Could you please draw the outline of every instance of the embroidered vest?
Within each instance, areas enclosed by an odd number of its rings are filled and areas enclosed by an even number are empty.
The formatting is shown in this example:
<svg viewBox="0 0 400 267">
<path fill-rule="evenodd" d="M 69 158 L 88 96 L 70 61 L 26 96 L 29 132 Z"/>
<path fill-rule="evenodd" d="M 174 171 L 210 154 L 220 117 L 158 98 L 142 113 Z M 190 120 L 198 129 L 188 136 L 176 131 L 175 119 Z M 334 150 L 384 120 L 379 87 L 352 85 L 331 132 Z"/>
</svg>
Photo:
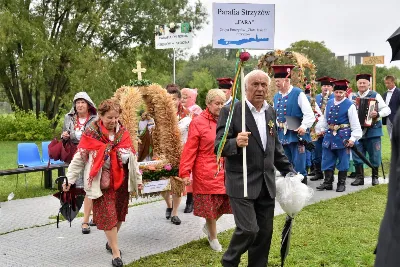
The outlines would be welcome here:
<svg viewBox="0 0 400 267">
<path fill-rule="evenodd" d="M 348 116 L 348 111 L 353 103 L 348 99 L 346 99 L 341 103 L 337 105 L 334 104 L 334 99 L 328 101 L 326 108 L 326 113 L 325 117 L 328 124 L 328 127 L 333 125 L 337 125 L 350 124 Z M 341 128 L 335 131 L 329 128 L 326 133 L 323 140 L 323 146 L 326 148 L 337 149 L 341 149 L 345 148 L 343 141 L 348 140 L 351 136 L 351 130 L 349 126 L 345 128 Z"/>
<path fill-rule="evenodd" d="M 366 128 L 362 127 L 363 131 L 363 133 L 365 132 L 361 139 L 365 139 L 370 138 L 383 136 L 382 123 L 383 122 L 379 119 L 370 127 Z M 364 97 L 369 98 L 376 98 L 377 94 L 377 92 L 370 90 L 368 94 Z M 355 103 L 357 97 L 360 97 L 358 91 L 357 94 L 353 94 L 352 98 Z M 379 103 L 378 105 L 378 111 L 379 109 Z M 366 133 L 365 131 L 364 129 L 366 129 Z"/>
<path fill-rule="evenodd" d="M 280 93 L 275 94 L 274 99 L 274 106 L 276 110 L 277 119 L 278 123 L 285 123 L 286 121 L 285 116 L 294 116 L 300 118 L 302 121 L 303 115 L 301 109 L 298 104 L 298 99 L 299 95 L 302 91 L 300 88 L 294 87 L 289 94 L 283 97 Z M 287 130 L 286 135 L 284 133 L 284 129 L 279 127 L 278 128 L 278 137 L 280 141 L 283 145 L 286 145 L 294 142 L 298 142 L 297 133 L 291 130 Z M 302 138 L 308 141 L 311 141 L 310 134 L 306 133 Z"/>
<path fill-rule="evenodd" d="M 323 102 L 323 98 L 322 94 L 318 94 L 315 98 L 315 100 L 318 106 L 321 110 L 322 114 L 324 113 L 324 110 L 326 110 L 326 105 L 327 103 L 329 100 L 334 99 L 334 95 L 333 93 L 329 95 L 328 100 L 327 102 L 326 100 L 326 103 L 323 104 L 325 104 L 323 108 L 322 106 Z"/>
</svg>

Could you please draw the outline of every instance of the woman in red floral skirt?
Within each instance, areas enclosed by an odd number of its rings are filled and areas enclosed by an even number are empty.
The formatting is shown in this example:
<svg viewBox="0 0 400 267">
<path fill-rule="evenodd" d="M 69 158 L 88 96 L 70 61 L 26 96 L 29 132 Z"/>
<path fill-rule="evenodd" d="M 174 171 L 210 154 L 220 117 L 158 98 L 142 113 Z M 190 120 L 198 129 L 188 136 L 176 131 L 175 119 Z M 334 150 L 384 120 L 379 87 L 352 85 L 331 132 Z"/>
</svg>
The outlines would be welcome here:
<svg viewBox="0 0 400 267">
<path fill-rule="evenodd" d="M 189 178 L 191 173 L 193 177 L 194 215 L 205 218 L 206 222 L 203 228 L 204 233 L 208 236 L 208 240 L 211 248 L 216 251 L 222 251 L 222 247 L 217 238 L 216 221 L 224 214 L 232 213 L 230 208 L 229 199 L 226 194 L 224 182 L 224 171 L 222 168 L 215 178 L 217 170 L 217 161 L 214 152 L 214 143 L 216 135 L 216 127 L 219 113 L 223 106 L 225 101 L 225 95 L 223 91 L 218 89 L 211 89 L 206 96 L 206 102 L 207 108 L 198 116 L 193 119 L 189 127 L 188 138 L 183 150 L 179 170 L 179 176 L 185 179 L 186 183 L 190 183 Z"/>
<path fill-rule="evenodd" d="M 128 132 L 119 122 L 119 117 L 122 111 L 118 101 L 109 99 L 102 102 L 98 109 L 100 119 L 91 123 L 82 136 L 76 153 L 68 168 L 67 177 L 69 181 L 69 186 L 64 185 L 64 191 L 68 191 L 71 185 L 74 184 L 81 171 L 84 170 L 84 186 L 86 194 L 90 199 L 93 199 L 93 216 L 99 230 L 104 230 L 107 238 L 106 249 L 112 253 L 112 266 L 123 266 L 120 251 L 118 245 L 118 238 L 117 234 L 128 212 L 129 192 L 142 189 L 142 183 L 132 142 Z"/>
</svg>

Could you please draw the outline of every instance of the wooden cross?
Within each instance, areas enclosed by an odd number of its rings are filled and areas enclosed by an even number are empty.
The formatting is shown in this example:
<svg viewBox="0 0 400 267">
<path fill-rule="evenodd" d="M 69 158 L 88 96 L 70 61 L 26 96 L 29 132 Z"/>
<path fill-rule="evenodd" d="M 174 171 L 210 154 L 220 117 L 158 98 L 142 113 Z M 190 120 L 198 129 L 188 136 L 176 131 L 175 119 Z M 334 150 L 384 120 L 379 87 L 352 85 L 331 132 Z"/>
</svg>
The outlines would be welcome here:
<svg viewBox="0 0 400 267">
<path fill-rule="evenodd" d="M 141 68 L 141 62 L 139 61 L 136 62 L 137 66 L 137 69 L 133 69 L 132 71 L 133 73 L 137 73 L 138 77 L 138 80 L 142 80 L 142 73 L 145 73 L 146 71 L 146 69 L 145 68 Z"/>
</svg>

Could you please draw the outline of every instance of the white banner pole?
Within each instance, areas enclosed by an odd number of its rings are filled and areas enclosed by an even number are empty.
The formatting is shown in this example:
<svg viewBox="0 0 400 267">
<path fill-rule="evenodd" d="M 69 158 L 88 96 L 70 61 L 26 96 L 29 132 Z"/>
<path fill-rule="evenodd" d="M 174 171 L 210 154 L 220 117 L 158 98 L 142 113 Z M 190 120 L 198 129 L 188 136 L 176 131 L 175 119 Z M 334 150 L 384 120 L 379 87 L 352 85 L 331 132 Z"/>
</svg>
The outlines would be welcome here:
<svg viewBox="0 0 400 267">
<path fill-rule="evenodd" d="M 245 115 L 246 98 L 245 93 L 245 88 L 244 73 L 244 69 L 242 66 L 241 71 L 241 88 L 242 108 L 242 132 L 246 132 Z M 243 154 L 243 179 L 244 197 L 246 197 L 248 196 L 247 187 L 247 162 L 246 147 L 244 147 L 242 148 Z"/>
<path fill-rule="evenodd" d="M 176 57 L 175 48 L 173 48 L 173 82 L 175 85 L 176 81 Z"/>
</svg>

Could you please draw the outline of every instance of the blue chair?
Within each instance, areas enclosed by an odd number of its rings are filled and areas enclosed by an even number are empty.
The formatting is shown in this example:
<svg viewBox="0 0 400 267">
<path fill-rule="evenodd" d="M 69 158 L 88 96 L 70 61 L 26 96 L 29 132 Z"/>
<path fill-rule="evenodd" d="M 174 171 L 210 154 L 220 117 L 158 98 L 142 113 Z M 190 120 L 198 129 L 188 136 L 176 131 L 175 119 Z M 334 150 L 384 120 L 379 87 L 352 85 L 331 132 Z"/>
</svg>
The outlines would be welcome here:
<svg viewBox="0 0 400 267">
<path fill-rule="evenodd" d="M 48 164 L 49 160 L 50 159 L 50 164 L 60 164 L 64 163 L 63 161 L 59 160 L 56 161 L 52 159 L 49 158 L 48 149 L 48 147 L 51 141 L 46 141 L 41 143 L 42 151 L 42 157 L 41 161 L 44 163 Z"/>
<path fill-rule="evenodd" d="M 18 145 L 17 158 L 17 163 L 18 167 L 30 167 L 45 166 L 46 164 L 41 161 L 40 155 L 38 147 L 35 143 L 19 143 Z M 27 188 L 26 173 L 25 175 L 25 185 Z M 18 174 L 17 177 L 17 182 L 16 187 L 18 184 Z"/>
</svg>

